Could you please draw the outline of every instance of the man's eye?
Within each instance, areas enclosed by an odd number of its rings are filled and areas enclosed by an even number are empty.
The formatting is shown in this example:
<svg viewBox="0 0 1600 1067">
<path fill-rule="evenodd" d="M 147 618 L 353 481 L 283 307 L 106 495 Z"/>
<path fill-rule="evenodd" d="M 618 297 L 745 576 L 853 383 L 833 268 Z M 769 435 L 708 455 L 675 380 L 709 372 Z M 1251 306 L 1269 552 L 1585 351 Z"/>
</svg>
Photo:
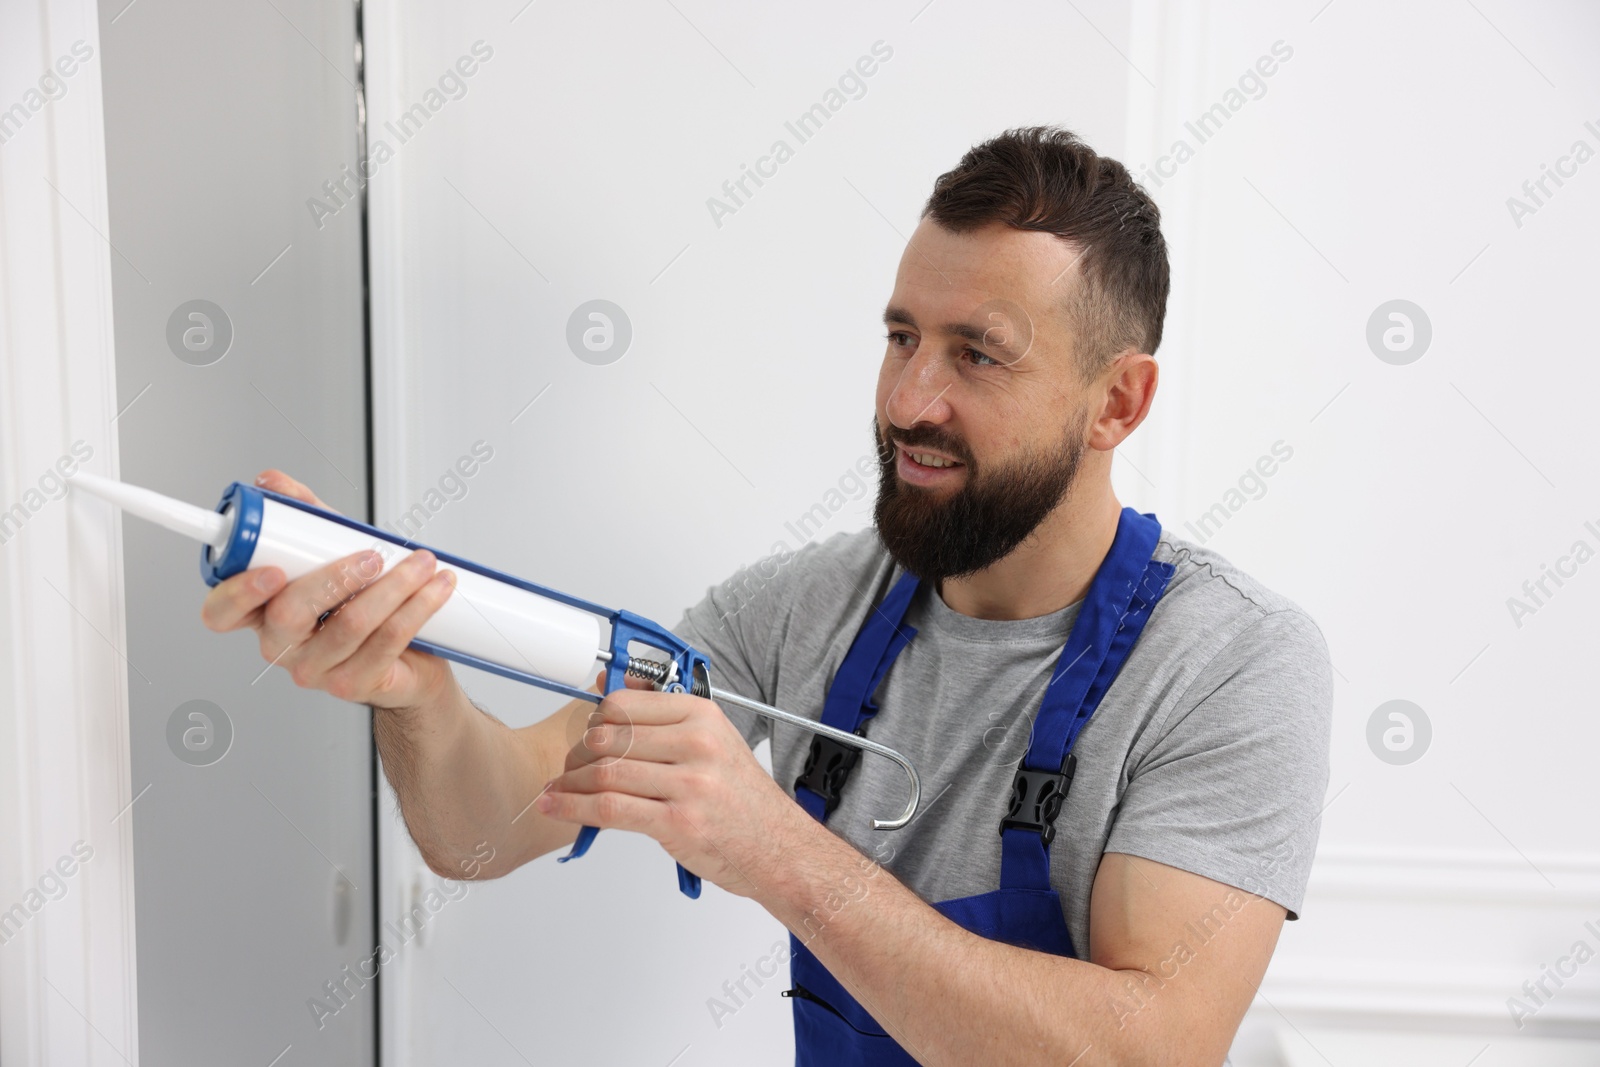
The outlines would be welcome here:
<svg viewBox="0 0 1600 1067">
<path fill-rule="evenodd" d="M 971 359 L 975 366 L 997 366 L 1002 365 L 1000 361 L 969 347 L 964 350 L 965 354 Z"/>
<path fill-rule="evenodd" d="M 887 333 L 886 337 L 889 342 L 897 346 L 904 346 L 911 343 L 910 336 L 906 331 L 894 331 L 892 330 Z"/>
</svg>

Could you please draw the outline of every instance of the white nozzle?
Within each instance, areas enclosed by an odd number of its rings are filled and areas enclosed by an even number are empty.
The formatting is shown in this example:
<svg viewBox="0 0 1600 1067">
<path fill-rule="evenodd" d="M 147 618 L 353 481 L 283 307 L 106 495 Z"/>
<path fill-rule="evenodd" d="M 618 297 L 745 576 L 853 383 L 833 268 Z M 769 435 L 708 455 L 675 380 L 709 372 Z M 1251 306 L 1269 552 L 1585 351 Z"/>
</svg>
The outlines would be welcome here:
<svg viewBox="0 0 1600 1067">
<path fill-rule="evenodd" d="M 232 520 L 229 516 L 212 511 L 139 487 L 80 471 L 69 479 L 69 484 L 76 486 L 117 506 L 129 513 L 209 545 L 216 551 L 221 551 L 231 534 Z"/>
</svg>

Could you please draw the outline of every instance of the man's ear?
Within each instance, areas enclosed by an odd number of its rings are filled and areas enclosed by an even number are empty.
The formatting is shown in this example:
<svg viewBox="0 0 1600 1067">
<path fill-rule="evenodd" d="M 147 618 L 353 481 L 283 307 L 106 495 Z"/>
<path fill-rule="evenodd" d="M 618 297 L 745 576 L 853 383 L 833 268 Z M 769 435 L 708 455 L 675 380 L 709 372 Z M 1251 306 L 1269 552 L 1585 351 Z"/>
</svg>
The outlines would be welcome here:
<svg viewBox="0 0 1600 1067">
<path fill-rule="evenodd" d="M 1143 422 L 1149 411 L 1158 385 L 1159 367 L 1153 355 L 1129 350 L 1116 357 L 1096 381 L 1095 389 L 1101 396 L 1100 410 L 1089 428 L 1087 444 L 1096 450 L 1108 451 L 1118 446 Z"/>
</svg>

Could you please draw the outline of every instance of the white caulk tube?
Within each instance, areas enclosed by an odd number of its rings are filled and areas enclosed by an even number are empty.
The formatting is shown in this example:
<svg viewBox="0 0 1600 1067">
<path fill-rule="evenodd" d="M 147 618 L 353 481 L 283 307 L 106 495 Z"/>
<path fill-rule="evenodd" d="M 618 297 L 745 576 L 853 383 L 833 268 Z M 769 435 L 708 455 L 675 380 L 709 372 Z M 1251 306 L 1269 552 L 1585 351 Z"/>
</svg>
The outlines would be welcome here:
<svg viewBox="0 0 1600 1067">
<path fill-rule="evenodd" d="M 337 576 L 331 589 L 317 591 L 330 608 L 403 561 L 413 550 L 399 537 L 310 506 L 284 503 L 263 491 L 240 483 L 231 484 L 214 512 L 148 490 L 80 471 L 71 483 L 134 514 L 202 542 L 201 573 L 210 586 L 252 567 L 277 566 L 290 582 L 339 559 L 367 549 L 380 553 L 382 569 Z M 417 641 L 580 689 L 593 682 L 597 660 L 603 648 L 600 617 L 517 586 L 462 567 L 455 567 L 456 590 L 418 632 Z"/>
</svg>

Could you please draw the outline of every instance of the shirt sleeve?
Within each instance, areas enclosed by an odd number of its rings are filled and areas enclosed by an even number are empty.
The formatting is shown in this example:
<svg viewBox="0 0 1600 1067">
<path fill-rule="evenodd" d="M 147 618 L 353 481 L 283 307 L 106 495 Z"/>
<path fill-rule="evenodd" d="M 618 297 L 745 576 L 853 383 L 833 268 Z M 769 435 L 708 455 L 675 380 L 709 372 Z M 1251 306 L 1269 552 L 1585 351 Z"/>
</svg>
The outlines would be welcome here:
<svg viewBox="0 0 1600 1067">
<path fill-rule="evenodd" d="M 1320 828 L 1320 816 L 1328 780 L 1332 698 L 1331 666 L 1325 640 L 1313 621 L 1300 610 L 1285 609 L 1265 615 L 1222 648 L 1192 681 L 1167 719 L 1160 739 L 1133 767 L 1105 850 L 1136 855 L 1201 875 L 1279 903 L 1293 920 L 1298 917 Z"/>
<path fill-rule="evenodd" d="M 795 553 L 780 544 L 777 552 L 738 570 L 722 583 L 709 587 L 704 598 L 686 610 L 673 632 L 709 656 L 713 686 L 772 704 L 776 687 L 776 643 L 771 638 L 787 609 L 795 559 L 806 552 Z M 722 707 L 752 748 L 771 733 L 769 720 L 739 707 Z"/>
</svg>

